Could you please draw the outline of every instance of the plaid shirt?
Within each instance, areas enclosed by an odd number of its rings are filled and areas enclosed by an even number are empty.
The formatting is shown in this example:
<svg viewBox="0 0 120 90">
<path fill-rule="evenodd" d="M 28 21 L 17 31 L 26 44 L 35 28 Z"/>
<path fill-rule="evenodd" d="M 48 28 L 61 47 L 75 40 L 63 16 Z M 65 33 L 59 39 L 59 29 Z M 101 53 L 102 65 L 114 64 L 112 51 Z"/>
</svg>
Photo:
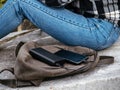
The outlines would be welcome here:
<svg viewBox="0 0 120 90">
<path fill-rule="evenodd" d="M 104 19 L 109 21 L 120 26 L 120 0 L 43 0 L 45 4 L 46 3 L 49 6 L 55 6 L 57 7 L 64 6 L 68 9 L 76 13 L 84 15 L 86 17 L 92 17 Z"/>
</svg>

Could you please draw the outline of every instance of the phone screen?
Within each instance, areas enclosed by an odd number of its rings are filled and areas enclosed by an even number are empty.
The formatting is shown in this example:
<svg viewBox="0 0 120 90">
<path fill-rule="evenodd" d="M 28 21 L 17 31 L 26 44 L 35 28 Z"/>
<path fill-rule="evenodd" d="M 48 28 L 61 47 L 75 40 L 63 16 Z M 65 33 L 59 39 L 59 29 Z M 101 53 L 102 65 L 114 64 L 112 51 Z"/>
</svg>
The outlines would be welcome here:
<svg viewBox="0 0 120 90">
<path fill-rule="evenodd" d="M 88 57 L 89 56 L 83 55 L 69 51 L 65 50 L 63 50 L 63 49 L 59 51 L 55 53 L 55 54 L 64 58 L 68 61 L 74 63 L 75 64 L 79 64 L 84 61 L 88 59 Z"/>
</svg>

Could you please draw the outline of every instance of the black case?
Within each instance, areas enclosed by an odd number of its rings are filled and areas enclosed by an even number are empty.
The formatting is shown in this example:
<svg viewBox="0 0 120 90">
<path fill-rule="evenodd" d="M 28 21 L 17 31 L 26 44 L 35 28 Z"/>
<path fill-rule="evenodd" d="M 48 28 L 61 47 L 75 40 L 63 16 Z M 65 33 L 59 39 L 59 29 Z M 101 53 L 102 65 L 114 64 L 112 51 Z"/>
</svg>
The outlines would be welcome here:
<svg viewBox="0 0 120 90">
<path fill-rule="evenodd" d="M 65 61 L 65 59 L 50 52 L 42 48 L 36 48 L 32 49 L 28 52 L 30 53 L 32 57 L 36 59 L 44 62 L 50 65 L 54 65 L 58 66 L 63 65 L 63 64 Z"/>
</svg>

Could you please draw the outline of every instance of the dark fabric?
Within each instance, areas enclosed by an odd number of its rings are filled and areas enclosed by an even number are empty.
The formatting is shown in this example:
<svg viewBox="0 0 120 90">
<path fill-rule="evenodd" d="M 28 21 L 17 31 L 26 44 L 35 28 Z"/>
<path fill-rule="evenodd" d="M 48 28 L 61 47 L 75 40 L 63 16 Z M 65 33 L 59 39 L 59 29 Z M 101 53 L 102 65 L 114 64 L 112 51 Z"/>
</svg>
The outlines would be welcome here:
<svg viewBox="0 0 120 90">
<path fill-rule="evenodd" d="M 65 6 L 66 4 L 66 8 L 78 14 L 81 14 L 85 16 L 86 17 L 88 17 L 93 18 L 91 17 L 97 18 L 104 19 L 110 22 L 120 26 L 120 11 L 119 13 L 120 7 L 120 0 L 53 0 L 56 2 L 50 2 L 52 0 L 43 0 L 47 2 L 43 2 L 45 3 L 49 2 L 50 3 L 50 6 L 55 6 L 56 3 L 59 7 L 61 6 Z M 62 1 L 66 1 L 67 2 L 62 2 Z"/>
<path fill-rule="evenodd" d="M 60 6 L 59 2 L 56 0 L 46 0 L 46 4 L 49 6 Z"/>
</svg>

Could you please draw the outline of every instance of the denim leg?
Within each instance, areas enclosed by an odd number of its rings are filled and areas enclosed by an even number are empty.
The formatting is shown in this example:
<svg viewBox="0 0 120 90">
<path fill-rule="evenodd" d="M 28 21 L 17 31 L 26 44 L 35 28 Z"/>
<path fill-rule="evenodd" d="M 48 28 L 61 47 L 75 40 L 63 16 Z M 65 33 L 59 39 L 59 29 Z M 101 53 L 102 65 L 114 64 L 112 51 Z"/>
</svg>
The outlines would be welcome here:
<svg viewBox="0 0 120 90">
<path fill-rule="evenodd" d="M 119 34 L 120 28 L 117 27 L 113 25 L 113 24 L 101 19 L 89 18 L 85 18 L 84 16 L 76 14 L 67 10 L 63 8 L 51 8 L 39 2 L 39 0 L 19 0 L 21 1 L 20 5 L 22 10 L 23 10 L 24 16 L 25 16 L 32 22 L 37 26 L 47 33 L 55 38 L 60 41 L 64 43 L 69 45 L 78 46 L 78 45 L 91 48 L 96 50 L 100 50 L 106 48 L 110 46 L 116 41 L 119 36 Z"/>
<path fill-rule="evenodd" d="M 32 22 L 37 26 L 42 29 L 42 30 L 58 40 L 66 44 L 71 45 L 76 45 L 87 46 L 88 48 L 88 43 L 90 43 L 89 47 L 90 46 L 94 46 L 93 45 L 96 41 L 92 34 L 94 34 L 90 29 L 91 26 L 88 21 L 84 16 L 76 14 L 63 8 L 52 8 L 48 7 L 37 0 L 20 0 L 20 2 L 19 4 L 24 15 L 25 16 Z"/>
<path fill-rule="evenodd" d="M 28 18 L 31 22 L 53 37 L 62 42 L 66 44 L 71 45 L 78 46 L 78 45 L 82 46 L 87 47 L 98 50 L 106 48 L 110 46 L 115 42 L 119 35 L 118 33 L 119 29 L 115 30 L 113 29 L 116 29 L 114 25 L 105 21 L 100 19 L 90 18 L 85 18 L 84 16 L 76 14 L 67 10 L 63 8 L 52 8 L 48 7 L 37 0 L 13 0 L 14 2 L 13 7 L 11 8 L 13 11 L 13 15 L 17 17 L 13 18 L 12 17 L 11 13 L 8 19 L 10 18 L 14 19 L 13 21 L 17 22 L 13 24 L 9 30 L 8 27 L 6 29 L 2 30 L 1 26 L 0 29 L 0 31 L 3 33 L 9 32 L 15 27 L 14 24 L 17 26 L 22 20 L 24 17 L 24 16 Z M 9 12 L 3 13 L 2 14 L 0 10 L 0 16 L 4 15 L 4 14 L 8 13 Z M 4 18 L 3 21 L 8 20 Z M 8 23 L 7 21 L 6 24 L 7 22 L 6 26 Z M 1 16 L 0 18 L 1 21 Z M 5 24 L 5 21 L 4 24 L 2 26 Z M 9 1 L 11 0 L 7 0 Z M 114 37 L 115 35 L 115 39 Z"/>
<path fill-rule="evenodd" d="M 96 37 L 96 45 L 94 46 L 97 46 L 92 48 L 96 50 L 101 50 L 109 47 L 112 46 L 119 37 L 120 35 L 120 27 L 119 27 L 116 25 L 105 20 L 92 18 L 88 18 L 88 21 L 95 26 L 91 27 L 91 29 L 94 33 L 94 37 Z"/>
<path fill-rule="evenodd" d="M 2 9 L 0 9 L 0 38 L 4 37 L 6 35 L 14 30 L 15 30 L 16 27 L 22 22 L 23 18 L 22 14 L 19 12 L 18 8 L 17 8 L 14 6 L 18 4 L 15 3 L 18 3 L 14 0 L 7 0 L 6 4 L 4 5 Z"/>
</svg>

